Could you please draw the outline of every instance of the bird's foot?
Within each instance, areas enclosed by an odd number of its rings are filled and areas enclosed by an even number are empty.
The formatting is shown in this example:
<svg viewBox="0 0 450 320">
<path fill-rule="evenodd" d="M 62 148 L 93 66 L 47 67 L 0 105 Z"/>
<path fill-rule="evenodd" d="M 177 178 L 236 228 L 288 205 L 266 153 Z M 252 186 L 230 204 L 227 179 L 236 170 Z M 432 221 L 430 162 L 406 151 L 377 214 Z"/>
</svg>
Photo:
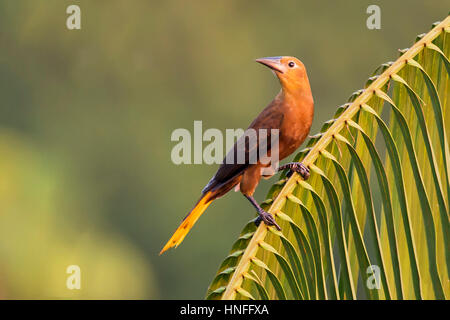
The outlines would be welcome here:
<svg viewBox="0 0 450 320">
<path fill-rule="evenodd" d="M 265 221 L 263 222 L 268 226 L 275 226 L 277 230 L 281 231 L 281 227 L 277 224 L 273 215 L 263 210 L 262 209 L 259 213 L 259 215 L 254 221 L 255 225 L 258 226 L 260 225 L 261 221 Z"/>
<path fill-rule="evenodd" d="M 284 169 L 288 169 L 291 171 L 286 175 L 289 177 L 291 176 L 293 172 L 295 172 L 301 175 L 304 180 L 306 180 L 309 178 L 310 174 L 310 172 L 308 168 L 300 162 L 291 162 L 279 167 L 278 170 L 279 171 L 286 170 Z"/>
</svg>

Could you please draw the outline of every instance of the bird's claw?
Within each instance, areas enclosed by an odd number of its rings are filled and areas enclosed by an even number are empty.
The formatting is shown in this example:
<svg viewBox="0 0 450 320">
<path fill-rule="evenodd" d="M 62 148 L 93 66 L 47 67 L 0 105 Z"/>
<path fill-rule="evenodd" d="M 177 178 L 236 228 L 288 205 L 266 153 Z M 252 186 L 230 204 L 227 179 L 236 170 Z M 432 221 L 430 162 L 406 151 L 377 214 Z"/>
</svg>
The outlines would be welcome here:
<svg viewBox="0 0 450 320">
<path fill-rule="evenodd" d="M 306 180 L 309 178 L 310 174 L 310 172 L 308 168 L 300 162 L 291 162 L 279 167 L 278 170 L 280 171 L 285 169 L 289 169 L 290 170 L 287 175 L 287 177 L 290 177 L 291 176 L 293 172 L 295 172 L 301 175 L 304 180 Z"/>
<path fill-rule="evenodd" d="M 254 221 L 255 225 L 258 227 L 262 220 L 268 226 L 275 226 L 275 228 L 279 231 L 281 231 L 281 227 L 277 224 L 273 215 L 265 211 L 261 211 L 259 214 L 259 215 Z"/>
</svg>

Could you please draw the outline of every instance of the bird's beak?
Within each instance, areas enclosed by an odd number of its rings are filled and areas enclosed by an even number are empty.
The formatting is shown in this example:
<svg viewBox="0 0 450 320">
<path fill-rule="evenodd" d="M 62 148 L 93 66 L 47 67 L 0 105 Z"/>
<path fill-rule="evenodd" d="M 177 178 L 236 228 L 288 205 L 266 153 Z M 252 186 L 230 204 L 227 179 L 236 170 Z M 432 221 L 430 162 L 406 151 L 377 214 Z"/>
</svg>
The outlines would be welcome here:
<svg viewBox="0 0 450 320">
<path fill-rule="evenodd" d="M 275 71 L 280 73 L 284 73 L 284 67 L 281 63 L 281 57 L 267 57 L 263 58 L 260 58 L 255 60 L 255 61 L 264 65 L 270 68 Z"/>
</svg>

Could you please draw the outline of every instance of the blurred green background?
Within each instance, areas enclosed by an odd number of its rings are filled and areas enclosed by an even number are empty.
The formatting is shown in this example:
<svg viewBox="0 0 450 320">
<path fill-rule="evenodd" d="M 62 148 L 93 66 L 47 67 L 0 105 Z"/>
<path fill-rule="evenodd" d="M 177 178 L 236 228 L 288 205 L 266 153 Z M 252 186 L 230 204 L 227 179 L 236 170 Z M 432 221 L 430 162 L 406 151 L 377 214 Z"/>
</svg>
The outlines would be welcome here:
<svg viewBox="0 0 450 320">
<path fill-rule="evenodd" d="M 446 17 L 450 1 L 334 1 L 238 1 L 0 0 L 0 298 L 95 298 L 202 299 L 215 272 L 244 224 L 254 216 L 251 206 L 241 195 L 232 193 L 214 203 L 179 248 L 159 257 L 159 251 L 199 196 L 202 188 L 217 169 L 217 165 L 174 165 L 171 161 L 171 132 L 178 128 L 193 129 L 193 120 L 203 120 L 203 128 L 245 128 L 279 90 L 279 85 L 268 70 L 254 62 L 254 58 L 277 55 L 295 55 L 306 64 L 315 100 L 316 112 L 312 133 L 316 133 L 323 122 L 331 118 L 336 107 L 344 102 L 352 92 L 362 87 L 369 74 L 380 64 L 397 58 L 397 49 L 411 45 L 417 34 L 428 31 L 432 23 Z M 82 30 L 66 29 L 66 7 L 72 4 L 81 6 Z M 381 6 L 381 30 L 368 30 L 366 9 L 371 3 Z M 66 268 L 73 263 L 81 267 L 81 290 L 68 290 Z M 272 180 L 261 182 L 256 199 L 263 201 Z"/>
</svg>

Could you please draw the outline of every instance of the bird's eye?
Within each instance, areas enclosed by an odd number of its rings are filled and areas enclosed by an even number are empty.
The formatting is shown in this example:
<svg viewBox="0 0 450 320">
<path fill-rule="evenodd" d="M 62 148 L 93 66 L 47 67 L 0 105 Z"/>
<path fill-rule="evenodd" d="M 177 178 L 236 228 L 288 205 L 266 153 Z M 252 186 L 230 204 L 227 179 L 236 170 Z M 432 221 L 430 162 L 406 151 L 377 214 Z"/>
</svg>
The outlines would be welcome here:
<svg viewBox="0 0 450 320">
<path fill-rule="evenodd" d="M 291 69 L 292 68 L 295 66 L 295 63 L 291 61 L 291 63 L 290 61 L 288 65 Z"/>
</svg>

